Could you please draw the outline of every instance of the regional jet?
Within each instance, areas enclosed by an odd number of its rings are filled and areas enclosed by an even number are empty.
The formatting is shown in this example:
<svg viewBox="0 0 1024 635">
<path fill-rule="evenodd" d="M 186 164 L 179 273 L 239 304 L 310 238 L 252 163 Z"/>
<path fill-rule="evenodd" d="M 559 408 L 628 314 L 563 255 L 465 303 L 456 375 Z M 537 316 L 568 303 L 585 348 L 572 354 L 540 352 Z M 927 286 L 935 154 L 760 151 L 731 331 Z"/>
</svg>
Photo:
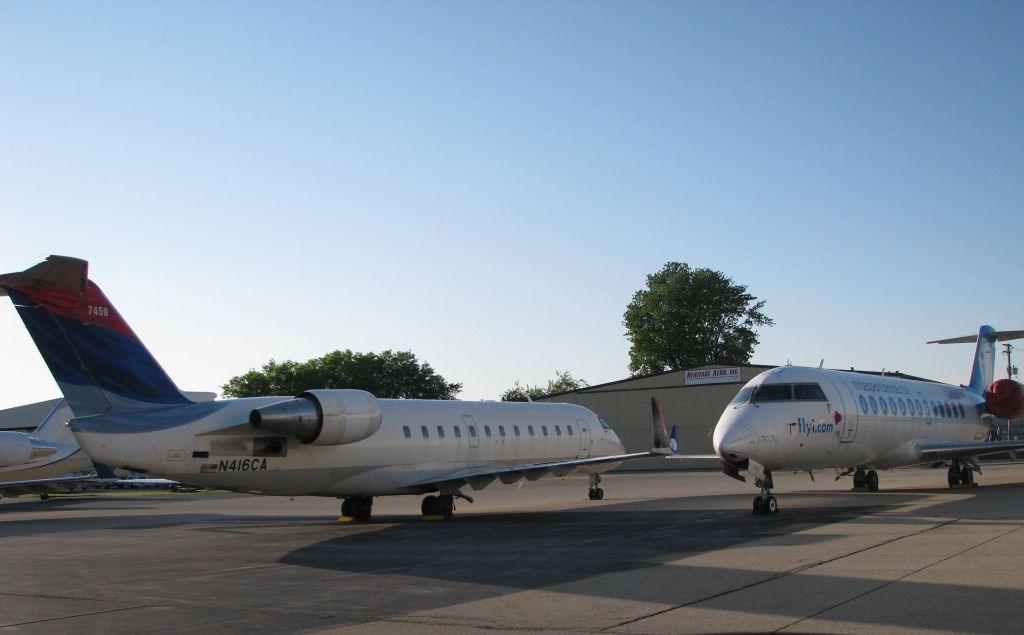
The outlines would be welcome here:
<svg viewBox="0 0 1024 635">
<path fill-rule="evenodd" d="M 600 474 L 628 460 L 668 454 L 668 438 L 663 426 L 653 425 L 653 450 L 627 454 L 615 432 L 591 410 L 572 404 L 477 402 L 379 399 L 366 391 L 350 389 L 312 389 L 293 397 L 270 396 L 197 403 L 179 390 L 95 283 L 88 279 L 86 260 L 51 255 L 46 261 L 24 271 L 0 276 L 0 294 L 9 295 L 73 412 L 70 427 L 82 448 L 97 462 L 201 486 L 270 495 L 312 495 L 342 498 L 341 516 L 369 521 L 375 495 L 425 495 L 420 508 L 424 516 L 452 518 L 456 497 L 472 502 L 464 488 L 480 489 L 497 480 L 507 484 L 549 476 L 589 475 L 591 500 L 603 498 Z"/>
<path fill-rule="evenodd" d="M 743 481 L 740 471 L 746 469 L 753 477 L 761 492 L 753 501 L 754 514 L 776 513 L 779 505 L 771 492 L 773 471 L 806 471 L 836 469 L 838 476 L 852 475 L 854 487 L 877 491 L 880 482 L 876 470 L 928 463 L 948 462 L 947 480 L 950 487 L 974 484 L 974 472 L 981 473 L 978 456 L 1023 449 L 1024 440 L 989 441 L 992 418 L 1012 419 L 1024 412 L 1024 392 L 1018 383 L 1006 378 L 993 382 L 995 342 L 1023 338 L 1024 331 L 998 331 L 983 325 L 978 334 L 928 343 L 978 342 L 970 383 L 960 387 L 934 382 L 825 369 L 787 366 L 764 371 L 745 385 L 723 412 L 714 430 L 713 445 L 726 474 Z"/>
</svg>

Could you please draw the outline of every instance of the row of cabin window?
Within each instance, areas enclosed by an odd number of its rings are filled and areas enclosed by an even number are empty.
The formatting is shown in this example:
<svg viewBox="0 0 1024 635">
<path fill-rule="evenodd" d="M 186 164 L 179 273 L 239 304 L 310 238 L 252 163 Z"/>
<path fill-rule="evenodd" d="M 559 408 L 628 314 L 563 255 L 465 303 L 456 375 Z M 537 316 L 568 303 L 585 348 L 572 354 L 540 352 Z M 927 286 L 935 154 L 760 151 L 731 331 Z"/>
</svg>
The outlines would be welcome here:
<svg viewBox="0 0 1024 635">
<path fill-rule="evenodd" d="M 426 439 L 430 437 L 429 427 L 421 424 L 420 429 L 422 438 Z M 446 431 L 443 425 L 437 425 L 436 432 L 438 438 L 445 438 Z M 454 438 L 462 438 L 462 428 L 456 425 L 452 430 Z M 475 425 L 468 425 L 469 437 L 477 438 L 477 429 Z M 490 425 L 483 425 L 484 437 L 492 438 L 492 430 Z M 412 438 L 412 431 L 410 426 L 403 426 L 403 433 L 405 438 Z M 512 432 L 515 437 L 521 437 L 520 425 L 512 425 Z M 506 437 L 506 429 L 504 425 L 497 425 L 498 436 Z M 534 426 L 530 424 L 526 426 L 528 436 L 536 436 Z M 549 427 L 545 424 L 540 426 L 542 436 L 549 436 Z M 560 425 L 553 425 L 555 436 L 562 436 L 562 430 Z M 574 436 L 572 425 L 566 425 L 565 429 L 568 436 Z"/>
<path fill-rule="evenodd" d="M 963 405 L 958 403 L 939 403 L 934 401 L 914 399 L 899 399 L 880 397 L 871 396 L 866 399 L 864 395 L 858 395 L 859 403 L 862 413 L 867 414 L 870 408 L 872 414 L 877 414 L 881 410 L 882 415 L 887 415 L 891 411 L 893 415 L 897 415 L 897 404 L 901 415 L 906 415 L 909 410 L 910 416 L 923 416 L 926 410 L 930 406 L 933 416 L 944 418 L 965 418 L 966 414 Z"/>
</svg>

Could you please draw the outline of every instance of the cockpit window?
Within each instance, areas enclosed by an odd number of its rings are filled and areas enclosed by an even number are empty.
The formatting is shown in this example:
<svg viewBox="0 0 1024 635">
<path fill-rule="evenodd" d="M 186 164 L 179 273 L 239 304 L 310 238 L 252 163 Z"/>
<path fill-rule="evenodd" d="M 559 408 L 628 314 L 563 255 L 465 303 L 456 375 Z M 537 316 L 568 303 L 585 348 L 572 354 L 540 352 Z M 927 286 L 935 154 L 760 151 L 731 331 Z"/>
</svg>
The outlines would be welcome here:
<svg viewBox="0 0 1024 635">
<path fill-rule="evenodd" d="M 776 401 L 788 401 L 792 399 L 792 386 L 788 384 L 761 384 L 753 396 L 753 403 Z"/>
<path fill-rule="evenodd" d="M 738 405 L 747 402 L 754 391 L 757 387 L 745 387 L 741 389 L 730 403 L 730 405 Z"/>
<path fill-rule="evenodd" d="M 599 418 L 599 422 L 603 429 L 608 430 L 610 429 L 610 425 L 605 421 L 601 418 Z"/>
<path fill-rule="evenodd" d="M 794 396 L 796 400 L 821 401 L 827 401 L 827 398 L 819 384 L 796 384 L 794 387 Z"/>
</svg>

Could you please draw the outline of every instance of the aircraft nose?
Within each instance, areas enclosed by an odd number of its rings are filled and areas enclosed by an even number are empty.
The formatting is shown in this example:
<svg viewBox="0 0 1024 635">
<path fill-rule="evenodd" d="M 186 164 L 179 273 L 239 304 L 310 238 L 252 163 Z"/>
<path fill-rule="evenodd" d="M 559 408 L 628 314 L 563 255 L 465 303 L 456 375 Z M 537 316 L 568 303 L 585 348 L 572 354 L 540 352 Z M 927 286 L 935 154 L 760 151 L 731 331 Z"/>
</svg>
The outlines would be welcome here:
<svg viewBox="0 0 1024 635">
<path fill-rule="evenodd" d="M 731 463 L 735 463 L 749 458 L 754 448 L 755 438 L 747 426 L 736 420 L 720 421 L 716 427 L 713 439 L 714 448 L 717 454 L 724 460 Z"/>
</svg>

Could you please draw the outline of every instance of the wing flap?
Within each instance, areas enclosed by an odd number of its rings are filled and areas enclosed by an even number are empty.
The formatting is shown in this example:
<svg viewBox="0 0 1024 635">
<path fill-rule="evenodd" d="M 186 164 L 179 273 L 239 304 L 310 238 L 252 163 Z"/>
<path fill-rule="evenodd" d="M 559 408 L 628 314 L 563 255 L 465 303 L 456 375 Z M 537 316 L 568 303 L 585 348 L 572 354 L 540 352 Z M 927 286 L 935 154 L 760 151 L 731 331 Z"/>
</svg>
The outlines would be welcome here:
<svg viewBox="0 0 1024 635">
<path fill-rule="evenodd" d="M 922 461 L 926 461 L 961 458 L 1008 452 L 1024 449 L 1024 440 L 1008 440 L 1006 441 L 959 442 L 925 442 L 918 444 L 917 451 Z"/>
</svg>

